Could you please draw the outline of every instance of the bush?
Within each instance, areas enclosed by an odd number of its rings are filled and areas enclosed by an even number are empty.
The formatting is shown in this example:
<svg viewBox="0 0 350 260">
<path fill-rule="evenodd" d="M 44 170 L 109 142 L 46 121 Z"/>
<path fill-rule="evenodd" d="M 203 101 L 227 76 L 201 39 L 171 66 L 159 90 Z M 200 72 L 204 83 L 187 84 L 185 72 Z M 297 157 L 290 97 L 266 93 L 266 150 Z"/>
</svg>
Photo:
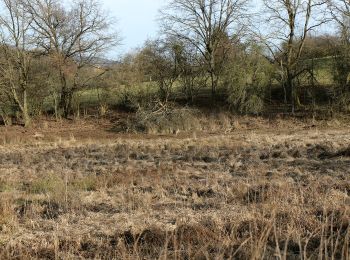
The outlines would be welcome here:
<svg viewBox="0 0 350 260">
<path fill-rule="evenodd" d="M 246 114 L 258 114 L 262 112 L 264 108 L 264 102 L 262 96 L 261 90 L 253 86 L 236 86 L 232 88 L 231 89 L 230 94 L 228 100 L 229 103 L 233 109 L 241 113 Z"/>
<path fill-rule="evenodd" d="M 152 83 L 145 83 L 135 86 L 122 86 L 118 96 L 118 100 L 117 104 L 118 108 L 128 112 L 137 112 L 139 108 L 139 107 L 143 107 L 148 105 L 150 103 L 156 98 L 157 94 L 157 87 Z"/>
<path fill-rule="evenodd" d="M 348 113 L 350 112 L 350 94 L 349 92 L 345 92 L 345 93 L 340 94 L 338 98 L 336 103 L 339 110 L 343 112 Z"/>
<path fill-rule="evenodd" d="M 129 119 L 124 127 L 124 131 L 130 132 L 155 133 L 172 134 L 176 134 L 180 131 L 189 131 L 194 130 L 198 128 L 200 124 L 198 118 L 198 111 L 193 109 L 183 108 L 179 108 L 171 106 L 157 105 L 152 108 L 144 108 L 140 107 L 133 118 Z"/>
<path fill-rule="evenodd" d="M 224 84 L 228 91 L 228 102 L 233 110 L 245 114 L 258 114 L 262 112 L 264 108 L 264 103 L 265 91 L 270 83 L 274 69 L 272 65 L 264 58 L 259 53 L 259 46 L 252 46 L 252 50 L 245 50 L 239 59 L 233 59 L 224 72 Z"/>
</svg>

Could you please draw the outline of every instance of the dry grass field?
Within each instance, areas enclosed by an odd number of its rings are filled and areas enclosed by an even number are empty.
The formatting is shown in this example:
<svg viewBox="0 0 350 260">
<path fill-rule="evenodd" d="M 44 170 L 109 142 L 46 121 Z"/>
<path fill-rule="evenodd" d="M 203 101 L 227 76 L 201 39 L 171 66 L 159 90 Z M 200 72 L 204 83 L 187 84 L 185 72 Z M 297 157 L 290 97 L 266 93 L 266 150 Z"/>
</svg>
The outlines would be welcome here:
<svg viewBox="0 0 350 260">
<path fill-rule="evenodd" d="M 219 128 L 212 131 L 171 135 L 144 135 L 112 133 L 102 122 L 98 128 L 88 123 L 83 126 L 46 124 L 38 128 L 26 131 L 14 127 L 1 129 L 0 148 L 0 259 L 350 259 L 350 127 L 339 122 L 321 123 L 312 126 L 308 123 L 261 120 L 245 118 L 242 122 L 236 122 L 229 132 Z"/>
</svg>

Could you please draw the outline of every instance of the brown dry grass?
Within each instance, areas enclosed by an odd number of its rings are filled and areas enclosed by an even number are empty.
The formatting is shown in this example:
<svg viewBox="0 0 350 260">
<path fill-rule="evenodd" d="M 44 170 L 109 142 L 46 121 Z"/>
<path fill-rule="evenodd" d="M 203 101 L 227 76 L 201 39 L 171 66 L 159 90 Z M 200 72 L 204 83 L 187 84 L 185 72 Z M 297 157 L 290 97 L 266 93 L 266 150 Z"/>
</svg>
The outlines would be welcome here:
<svg viewBox="0 0 350 260">
<path fill-rule="evenodd" d="M 68 136 L 52 140 L 39 140 L 35 136 L 24 144 L 20 139 L 4 142 L 0 149 L 0 259 L 198 259 L 349 259 L 350 218 L 350 128 L 318 127 L 308 127 L 304 124 L 294 124 L 281 121 L 265 128 L 258 128 L 268 122 L 258 122 L 247 118 L 232 124 L 228 119 L 224 127 L 231 130 L 226 132 L 219 126 L 211 132 L 173 136 L 141 136 L 109 134 L 97 141 L 92 138 L 78 138 L 78 131 Z M 45 136 L 51 133 L 46 129 Z"/>
</svg>

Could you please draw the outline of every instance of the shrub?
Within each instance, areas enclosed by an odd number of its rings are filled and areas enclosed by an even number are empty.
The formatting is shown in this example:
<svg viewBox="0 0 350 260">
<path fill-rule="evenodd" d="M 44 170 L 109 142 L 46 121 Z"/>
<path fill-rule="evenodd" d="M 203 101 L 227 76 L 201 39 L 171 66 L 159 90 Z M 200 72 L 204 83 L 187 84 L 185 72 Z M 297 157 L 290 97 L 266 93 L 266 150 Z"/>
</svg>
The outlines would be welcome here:
<svg viewBox="0 0 350 260">
<path fill-rule="evenodd" d="M 123 86 L 119 92 L 118 96 L 118 100 L 117 104 L 118 108 L 128 112 L 137 112 L 137 111 L 139 107 L 148 106 L 156 97 L 158 93 L 157 92 L 157 87 L 152 83 L 145 83 L 135 86 Z"/>
<path fill-rule="evenodd" d="M 253 86 L 239 86 L 239 85 L 232 88 L 231 87 L 231 92 L 229 96 L 228 101 L 232 108 L 237 111 L 244 114 L 258 114 L 262 112 L 264 107 L 264 103 L 261 92 L 262 92 L 261 89 L 257 89 L 257 87 Z"/>
<path fill-rule="evenodd" d="M 348 92 L 346 92 L 340 95 L 339 96 L 336 103 L 340 111 L 346 112 L 346 113 L 350 112 L 350 93 Z"/>
<path fill-rule="evenodd" d="M 252 50 L 247 50 L 239 55 L 243 56 L 239 59 L 233 59 L 224 73 L 224 84 L 228 91 L 228 102 L 233 110 L 245 114 L 258 114 L 262 112 L 264 107 L 264 101 L 265 91 L 271 80 L 274 68 L 268 61 L 259 54 L 259 46 L 252 46 Z"/>
<path fill-rule="evenodd" d="M 152 108 L 144 108 L 140 107 L 133 118 L 127 122 L 127 131 L 149 133 L 155 133 L 176 134 L 180 131 L 188 131 L 197 129 L 199 126 L 198 113 L 199 112 L 193 109 L 183 108 L 179 108 L 171 106 L 156 105 Z"/>
</svg>

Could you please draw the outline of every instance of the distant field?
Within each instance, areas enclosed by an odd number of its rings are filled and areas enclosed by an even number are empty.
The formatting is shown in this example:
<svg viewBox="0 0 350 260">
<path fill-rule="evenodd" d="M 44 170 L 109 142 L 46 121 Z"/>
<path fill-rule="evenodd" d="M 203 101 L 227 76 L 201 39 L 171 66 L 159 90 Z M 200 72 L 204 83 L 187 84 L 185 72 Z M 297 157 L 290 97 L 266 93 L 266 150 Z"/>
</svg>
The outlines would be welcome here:
<svg viewBox="0 0 350 260">
<path fill-rule="evenodd" d="M 348 126 L 343 126 L 337 121 L 313 125 L 305 123 L 278 120 L 269 122 L 248 118 L 235 123 L 235 129 L 229 132 L 183 133 L 177 135 L 133 135 L 112 133 L 103 123 L 74 125 L 46 125 L 24 132 L 18 128 L 9 131 L 2 129 L 2 144 L 0 148 L 0 259 L 28 259 L 32 258 L 51 259 L 75 259 L 79 258 L 116 259 L 287 259 L 314 259 L 318 258 L 349 259 L 350 219 L 350 135 Z"/>
<path fill-rule="evenodd" d="M 310 68 L 314 68 L 314 71 L 316 80 L 315 84 L 325 85 L 329 85 L 334 84 L 333 73 L 332 69 L 334 66 L 334 58 L 332 57 L 325 57 L 327 58 L 314 59 L 313 61 L 311 60 L 308 61 L 308 65 Z"/>
</svg>

